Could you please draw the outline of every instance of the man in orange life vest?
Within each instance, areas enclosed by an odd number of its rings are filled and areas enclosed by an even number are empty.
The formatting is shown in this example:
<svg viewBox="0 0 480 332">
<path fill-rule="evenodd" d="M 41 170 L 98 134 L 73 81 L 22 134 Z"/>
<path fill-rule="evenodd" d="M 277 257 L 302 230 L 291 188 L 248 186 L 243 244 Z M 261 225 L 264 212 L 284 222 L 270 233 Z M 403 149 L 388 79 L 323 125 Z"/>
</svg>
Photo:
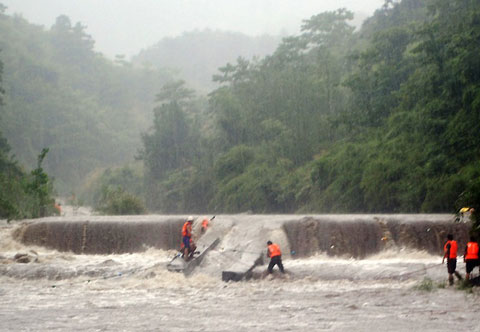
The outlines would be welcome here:
<svg viewBox="0 0 480 332">
<path fill-rule="evenodd" d="M 473 270 L 475 266 L 477 266 L 479 262 L 479 246 L 474 237 L 472 236 L 471 236 L 469 241 L 466 246 L 464 256 L 464 261 L 466 264 L 466 274 L 465 279 L 468 280 L 470 279 L 470 274 Z"/>
<path fill-rule="evenodd" d="M 271 258 L 270 262 L 268 266 L 268 272 L 272 274 L 273 267 L 277 264 L 279 268 L 282 273 L 284 273 L 284 269 L 281 258 L 281 252 L 280 247 L 276 244 L 275 244 L 268 240 L 267 245 L 268 249 L 267 252 L 267 256 Z"/>
<path fill-rule="evenodd" d="M 182 257 L 186 260 L 190 259 L 189 258 L 189 254 L 195 250 L 191 248 L 194 246 L 192 242 L 193 242 L 191 238 L 192 234 L 192 229 L 193 217 L 189 216 L 184 224 L 182 228 L 182 251 L 183 253 Z"/>
<path fill-rule="evenodd" d="M 447 257 L 447 268 L 449 276 L 448 279 L 450 285 L 453 285 L 454 280 L 453 273 L 460 280 L 462 279 L 460 275 L 456 270 L 457 256 L 457 251 L 458 247 L 457 243 L 453 238 L 453 234 L 448 234 L 446 242 L 444 246 L 444 254 L 442 262 L 442 265 Z"/>
<path fill-rule="evenodd" d="M 203 218 L 201 232 L 204 233 L 205 233 L 208 227 L 209 221 L 207 217 L 206 216 Z"/>
</svg>

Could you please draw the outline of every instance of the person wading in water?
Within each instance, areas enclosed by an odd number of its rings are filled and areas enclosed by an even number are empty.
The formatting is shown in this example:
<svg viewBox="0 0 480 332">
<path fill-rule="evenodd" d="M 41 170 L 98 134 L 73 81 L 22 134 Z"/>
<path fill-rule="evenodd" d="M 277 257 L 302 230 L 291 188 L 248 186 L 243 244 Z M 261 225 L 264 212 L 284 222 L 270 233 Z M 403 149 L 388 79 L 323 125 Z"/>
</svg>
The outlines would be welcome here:
<svg viewBox="0 0 480 332">
<path fill-rule="evenodd" d="M 267 256 L 271 258 L 268 268 L 268 273 L 271 274 L 275 265 L 278 265 L 279 268 L 282 273 L 284 273 L 284 268 L 282 263 L 280 247 L 276 244 L 271 242 L 272 241 L 268 241 L 267 244 L 268 249 L 267 252 Z"/>
<path fill-rule="evenodd" d="M 454 284 L 454 280 L 453 274 L 460 280 L 462 279 L 461 275 L 456 271 L 457 255 L 458 246 L 457 242 L 453 238 L 453 234 L 448 234 L 446 242 L 444 246 L 444 255 L 442 261 L 442 265 L 447 258 L 447 268 L 449 276 L 448 278 L 450 286 Z"/>
<path fill-rule="evenodd" d="M 479 263 L 479 246 L 476 240 L 475 241 L 475 237 L 471 236 L 470 239 L 465 248 L 464 259 L 465 264 L 466 262 L 466 274 L 465 279 L 468 280 L 470 279 L 470 274 L 473 270 Z"/>
</svg>

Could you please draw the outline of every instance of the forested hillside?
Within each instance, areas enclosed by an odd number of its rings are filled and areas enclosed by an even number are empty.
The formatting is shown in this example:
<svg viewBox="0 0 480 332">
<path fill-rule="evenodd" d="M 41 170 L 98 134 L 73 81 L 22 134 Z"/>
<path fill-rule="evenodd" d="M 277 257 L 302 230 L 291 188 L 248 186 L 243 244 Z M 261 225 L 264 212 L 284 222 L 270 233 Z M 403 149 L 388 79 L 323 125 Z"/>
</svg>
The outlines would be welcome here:
<svg viewBox="0 0 480 332">
<path fill-rule="evenodd" d="M 53 196 L 53 188 L 51 180 L 42 168 L 42 164 L 49 150 L 44 148 L 38 155 L 36 168 L 28 173 L 19 165 L 10 152 L 10 147 L 7 141 L 0 130 L 0 219 L 14 219 L 44 217 L 58 212 L 55 207 L 55 202 Z M 3 108 L 3 90 L 0 86 L 0 112 Z M 3 65 L 0 61 L 0 84 L 2 81 L 2 75 Z M 0 122 L 2 118 L 0 115 Z"/>
<path fill-rule="evenodd" d="M 222 86 L 210 94 L 208 112 L 213 124 L 208 131 L 200 129 L 192 120 L 190 93 L 182 84 L 168 86 L 154 111 L 154 128 L 143 137 L 146 193 L 148 208 L 168 212 L 195 211 L 241 212 L 249 210 L 255 212 L 451 212 L 463 204 L 478 206 L 480 187 L 480 56 L 480 2 L 471 0 L 387 1 L 356 33 L 349 24 L 353 14 L 344 9 L 318 14 L 305 21 L 300 35 L 286 38 L 272 55 L 253 61 L 242 59 L 222 67 L 215 79 Z"/>
<path fill-rule="evenodd" d="M 274 49 L 279 39 L 268 37 L 251 38 L 240 34 L 208 31 L 186 33 L 180 38 L 163 40 L 153 47 L 140 53 L 132 63 L 118 56 L 114 62 L 94 51 L 94 41 L 85 31 L 85 27 L 80 23 L 72 23 L 68 17 L 60 16 L 50 28 L 33 25 L 20 16 L 7 16 L 2 5 L 0 12 L 0 58 L 4 64 L 4 78 L 5 100 L 0 127 L 20 162 L 29 167 L 35 167 L 37 155 L 42 148 L 48 147 L 50 152 L 44 163 L 45 170 L 55 178 L 55 186 L 61 195 L 69 195 L 96 180 L 98 172 L 107 167 L 121 166 L 132 161 L 141 146 L 141 134 L 151 126 L 152 110 L 156 96 L 164 84 L 188 73 L 188 86 L 196 85 L 203 88 L 196 94 L 200 97 L 210 90 L 211 75 L 217 67 L 237 58 L 239 54 L 264 55 Z M 207 108 L 198 100 L 196 113 Z M 87 202 L 91 202 L 91 197 L 85 197 Z"/>
<path fill-rule="evenodd" d="M 43 164 L 46 171 L 55 177 L 55 184 L 62 194 L 68 194 L 84 181 L 85 176 L 97 168 L 121 164 L 132 160 L 141 142 L 140 133 L 149 127 L 154 98 L 162 85 L 170 79 L 170 74 L 155 69 L 135 68 L 125 61 L 112 62 L 93 50 L 94 42 L 80 23 L 72 24 L 67 16 L 59 16 L 50 29 L 32 25 L 20 16 L 10 16 L 0 13 L 0 58 L 4 64 L 4 105 L 1 116 L 0 129 L 8 140 L 17 159 L 28 167 L 35 167 L 37 155 L 43 148 L 49 148 L 49 153 Z"/>
<path fill-rule="evenodd" d="M 93 51 L 93 42 L 80 23 L 74 25 L 64 15 L 48 30 L 30 24 L 20 17 L 0 16 L 0 57 L 4 64 L 4 105 L 2 109 L 0 127 L 21 162 L 33 167 L 42 148 L 50 149 L 44 164 L 47 171 L 55 176 L 58 188 L 71 188 L 84 183 L 88 173 L 90 193 L 87 200 L 106 213 L 125 213 L 124 204 L 141 213 L 144 200 L 148 210 L 165 213 L 237 212 L 276 213 L 313 212 L 451 212 L 463 205 L 479 208 L 480 192 L 480 2 L 471 0 L 388 0 L 358 31 L 351 26 L 353 14 L 344 9 L 318 14 L 304 20 L 300 34 L 287 37 L 269 54 L 254 58 L 239 57 L 241 50 L 230 63 L 216 64 L 220 60 L 209 53 L 192 52 L 202 43 L 232 49 L 238 44 L 219 38 L 228 35 L 210 31 L 190 33 L 176 39 L 166 40 L 139 55 L 132 64 L 122 59 L 112 62 Z M 196 82 L 179 80 L 184 76 L 163 68 L 170 57 L 177 57 L 186 72 L 192 70 L 198 73 L 214 65 L 218 66 L 212 82 L 217 87 L 206 96 L 207 82 L 195 91 Z M 128 166 L 134 155 L 143 163 L 143 170 Z M 150 61 L 152 66 L 139 67 L 138 63 Z"/>
<path fill-rule="evenodd" d="M 137 56 L 133 57 L 132 62 L 136 64 L 153 66 L 157 68 L 169 68 L 175 71 L 179 78 L 187 81 L 189 85 L 201 93 L 207 93 L 218 86 L 211 79 L 217 68 L 229 62 L 233 62 L 239 57 L 249 58 L 258 57 L 263 57 L 272 53 L 281 41 L 281 37 L 266 36 L 252 37 L 236 32 L 213 31 L 208 30 L 186 32 L 176 38 L 164 38 L 156 44 L 140 52 Z"/>
</svg>

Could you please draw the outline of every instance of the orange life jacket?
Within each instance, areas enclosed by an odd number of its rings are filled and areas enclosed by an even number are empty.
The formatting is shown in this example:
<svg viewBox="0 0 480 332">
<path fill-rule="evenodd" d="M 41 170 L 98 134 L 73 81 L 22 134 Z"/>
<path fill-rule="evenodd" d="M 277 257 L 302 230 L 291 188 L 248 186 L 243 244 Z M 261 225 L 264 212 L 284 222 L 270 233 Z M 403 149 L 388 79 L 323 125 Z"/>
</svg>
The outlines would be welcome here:
<svg viewBox="0 0 480 332">
<path fill-rule="evenodd" d="M 479 254 L 479 246 L 477 242 L 468 242 L 467 244 L 467 248 L 466 252 L 465 259 L 478 259 L 479 257 L 478 252 Z"/>
<path fill-rule="evenodd" d="M 208 223 L 209 223 L 208 219 L 204 219 L 202 223 L 202 228 L 206 229 L 208 227 Z"/>
<path fill-rule="evenodd" d="M 186 236 L 191 237 L 192 228 L 191 223 L 189 223 L 188 221 L 184 223 L 182 230 L 182 236 Z"/>
<path fill-rule="evenodd" d="M 281 251 L 278 245 L 276 244 L 270 244 L 272 245 L 268 245 L 269 256 L 270 258 L 278 256 L 281 256 Z"/>
<path fill-rule="evenodd" d="M 456 259 L 457 257 L 457 252 L 458 246 L 456 241 L 454 240 L 450 240 L 446 242 L 444 246 L 444 252 L 446 253 L 448 249 L 447 248 L 448 244 L 450 244 L 450 248 L 449 259 Z"/>
</svg>

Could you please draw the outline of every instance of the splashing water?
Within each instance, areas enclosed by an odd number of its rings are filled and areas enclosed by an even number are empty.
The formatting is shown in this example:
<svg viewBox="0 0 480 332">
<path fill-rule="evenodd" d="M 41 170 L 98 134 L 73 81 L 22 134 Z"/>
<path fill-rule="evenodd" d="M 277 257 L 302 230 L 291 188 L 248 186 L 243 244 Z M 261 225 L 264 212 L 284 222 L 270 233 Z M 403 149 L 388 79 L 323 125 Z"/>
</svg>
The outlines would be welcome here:
<svg viewBox="0 0 480 332">
<path fill-rule="evenodd" d="M 477 312 L 478 292 L 468 293 L 443 286 L 446 276 L 446 267 L 439 264 L 442 257 L 423 250 L 401 247 L 390 248 L 359 259 L 348 255 L 333 256 L 321 251 L 309 256 L 292 256 L 288 234 L 278 228 L 279 217 L 272 222 L 251 222 L 247 228 L 242 217 L 234 217 L 211 231 L 223 235 L 221 244 L 205 258 L 200 266 L 189 279 L 179 273 L 167 272 L 166 265 L 177 251 L 148 248 L 142 252 L 99 255 L 84 255 L 22 244 L 12 237 L 15 226 L 2 224 L 0 230 L 0 298 L 0 331 L 32 330 L 37 331 L 228 331 L 264 331 L 270 329 L 281 331 L 323 330 L 342 331 L 400 331 L 411 330 L 434 331 L 453 329 L 477 330 Z M 277 272 L 264 278 L 265 265 L 254 268 L 254 278 L 248 281 L 226 283 L 221 281 L 221 270 L 236 260 L 241 260 L 242 251 L 265 252 L 264 239 L 270 239 L 280 244 L 284 253 L 284 263 L 287 273 L 284 277 Z M 413 288 L 428 277 L 438 286 L 430 293 Z M 25 264 L 14 262 L 12 257 L 19 252 L 26 252 L 37 261 Z M 459 259 L 458 270 L 463 272 L 464 266 Z"/>
</svg>

